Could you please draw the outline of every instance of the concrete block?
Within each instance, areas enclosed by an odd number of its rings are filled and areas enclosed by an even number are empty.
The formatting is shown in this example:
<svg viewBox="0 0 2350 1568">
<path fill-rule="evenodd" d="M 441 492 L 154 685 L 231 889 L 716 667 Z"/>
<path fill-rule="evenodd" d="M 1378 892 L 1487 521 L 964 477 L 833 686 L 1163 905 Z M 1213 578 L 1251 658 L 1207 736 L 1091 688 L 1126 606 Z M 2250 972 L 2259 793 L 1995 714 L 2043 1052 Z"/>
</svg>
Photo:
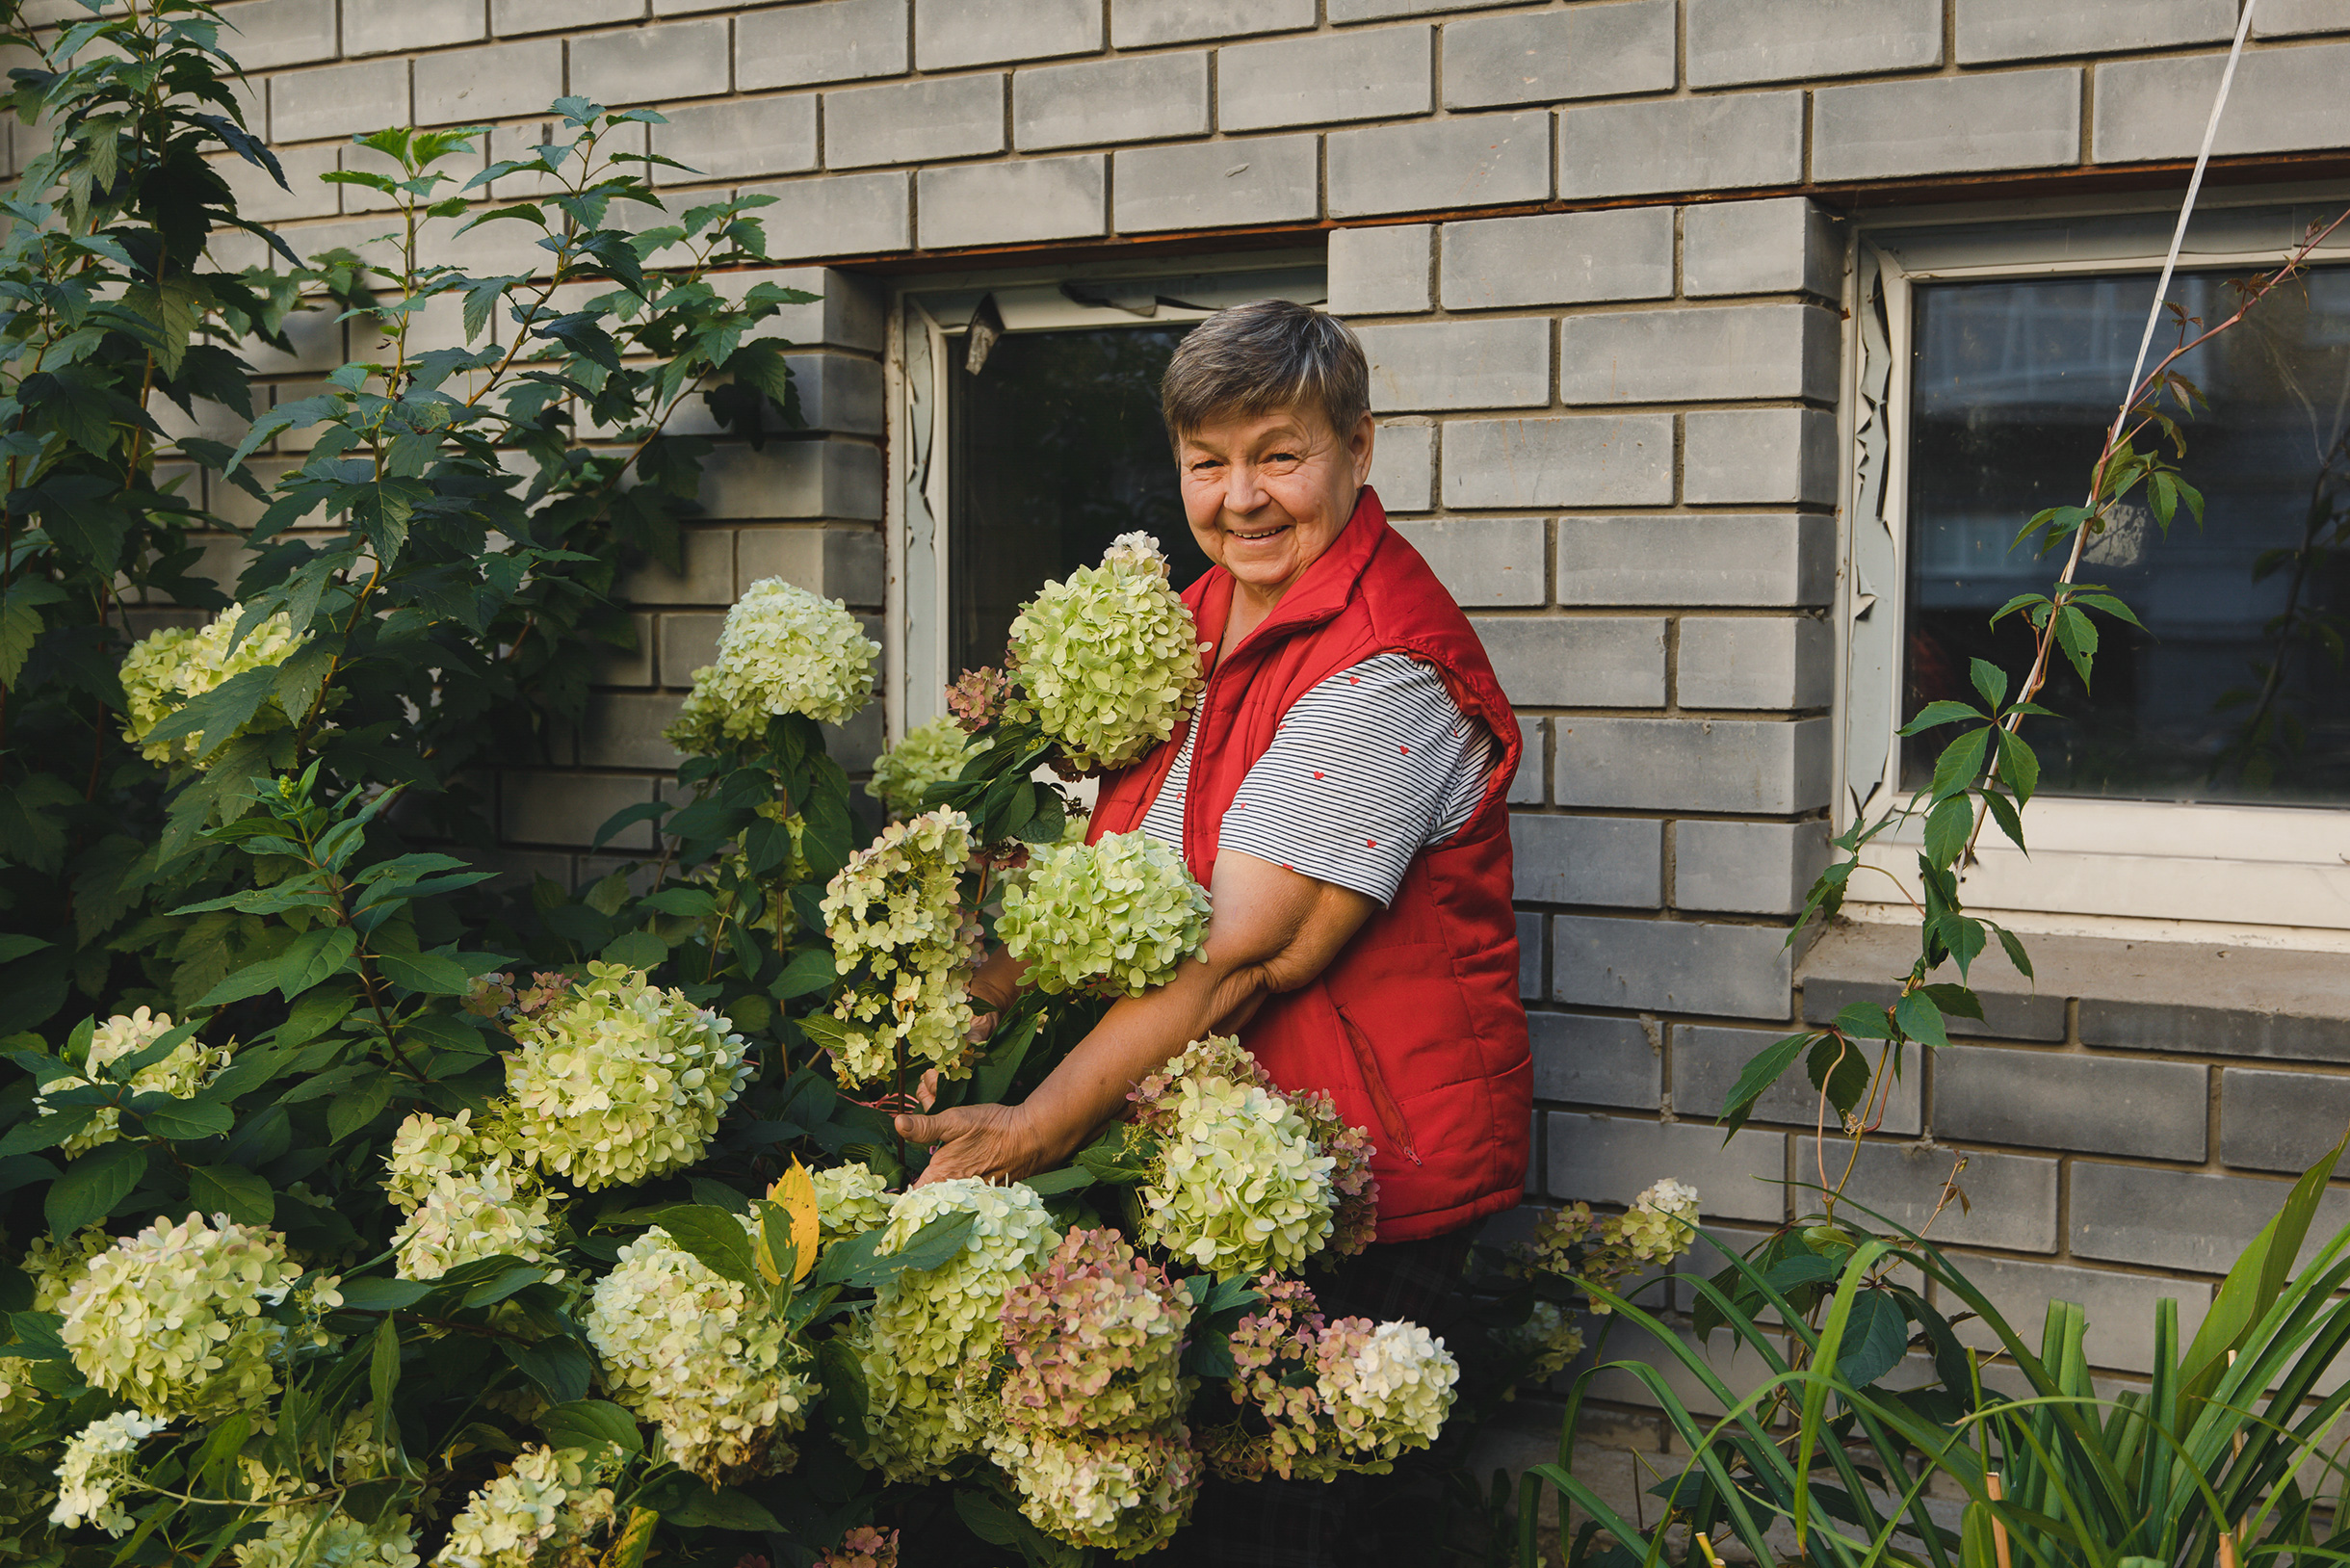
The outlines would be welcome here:
<svg viewBox="0 0 2350 1568">
<path fill-rule="evenodd" d="M 1319 157 L 1317 138 L 1309 134 L 1125 149 L 1114 153 L 1114 221 L 1120 234 L 1313 220 L 1319 212 Z"/>
<path fill-rule="evenodd" d="M 1522 997 L 1529 1000 L 1538 999 L 1543 995 L 1542 972 L 1548 949 L 1547 916 L 1521 912 L 1516 917 L 1516 938 L 1520 960 L 1520 991 Z"/>
<path fill-rule="evenodd" d="M 1444 225 L 1441 286 L 1443 304 L 1449 310 L 1669 298 L 1673 291 L 1673 215 L 1669 208 L 1656 207 L 1456 222 Z"/>
<path fill-rule="evenodd" d="M 2179 1302 L 2179 1350 L 2190 1343 L 2208 1311 L 2213 1288 L 2206 1282 L 2098 1268 L 2086 1268 L 1985 1255 L 1970 1255 L 1962 1265 L 1967 1278 L 2024 1343 L 2037 1351 L 2049 1302 L 2067 1301 L 2082 1306 L 2086 1320 L 2084 1351 L 2091 1366 L 2128 1372 L 2149 1373 L 2154 1365 L 2156 1302 L 2165 1296 Z M 1978 1320 L 1953 1324 L 1962 1343 L 1988 1350 L 1998 1346 L 1998 1336 Z M 1971 1311 L 1956 1294 L 1937 1287 L 1937 1303 L 1947 1316 Z"/>
<path fill-rule="evenodd" d="M 342 52 L 345 57 L 414 52 L 483 39 L 486 35 L 486 19 L 480 0 L 407 0 L 400 5 L 355 5 L 348 8 L 343 20 Z"/>
<path fill-rule="evenodd" d="M 717 613 L 672 613 L 660 615 L 656 629 L 657 657 L 663 686 L 677 689 L 691 687 L 695 671 L 714 663 L 724 616 Z"/>
<path fill-rule="evenodd" d="M 1458 602 L 1469 608 L 1539 606 L 1545 599 L 1546 525 L 1542 518 L 1461 518 L 1396 525 L 1397 532 L 1416 548 Z"/>
<path fill-rule="evenodd" d="M 1424 312 L 1431 305 L 1430 277 L 1434 224 L 1393 224 L 1371 227 L 1338 228 L 1330 232 L 1328 309 L 1341 317 Z"/>
<path fill-rule="evenodd" d="M 2040 0 L 1958 0 L 1955 21 L 1956 54 L 1961 65 L 2127 52 L 2206 42 L 2226 43 L 2232 39 L 2238 13 L 2232 0 L 2095 0 L 2085 5 L 2050 6 Z M 2256 29 L 2262 24 L 2274 0 L 2266 0 L 2256 17 Z"/>
<path fill-rule="evenodd" d="M 1673 435 L 1671 416 L 1658 414 L 1458 420 L 1443 427 L 1445 505 L 1457 509 L 1500 509 L 1558 506 L 1593 507 L 1666 505 L 1673 499 Z"/>
<path fill-rule="evenodd" d="M 1611 809 L 1780 815 L 1817 810 L 1829 804 L 1830 720 L 1821 717 L 1787 722 L 1711 719 L 1577 717 L 1554 719 L 1554 792 L 1558 804 Z"/>
<path fill-rule="evenodd" d="M 1918 69 L 1942 64 L 1943 0 L 1875 0 L 1864 5 L 1848 0 L 1689 0 L 1687 33 L 1689 82 L 1701 88 Z"/>
<path fill-rule="evenodd" d="M 1561 605 L 1656 604 L 1755 607 L 1808 606 L 1826 603 L 1834 582 L 1834 525 L 1830 518 L 1793 513 L 1746 515 L 1570 517 L 1557 520 L 1556 590 Z"/>
<path fill-rule="evenodd" d="M 1111 0 L 1110 35 L 1113 47 L 1124 49 L 1314 28 L 1317 22 L 1317 0 Z"/>
<path fill-rule="evenodd" d="M 421 125 L 468 123 L 542 112 L 564 91 L 563 50 L 560 40 L 535 39 L 468 50 L 431 53 L 414 62 L 415 121 Z"/>
<path fill-rule="evenodd" d="M 1678 31 L 1674 0 L 1629 0 L 1623 3 L 1477 18 L 1451 23 L 1444 29 L 1443 88 L 1445 106 L 1452 110 L 1555 102 L 1671 91 L 1676 83 Z"/>
<path fill-rule="evenodd" d="M 1472 116 L 1332 133 L 1326 143 L 1329 213 L 1334 218 L 1544 200 L 1551 195 L 1550 114 L 1536 111 L 1511 114 Z"/>
<path fill-rule="evenodd" d="M 2264 0 L 2255 15 L 2253 34 L 2258 38 L 2337 32 L 2350 33 L 2350 12 L 2345 12 L 2339 0 Z"/>
<path fill-rule="evenodd" d="M 917 177 L 921 248 L 934 250 L 972 246 L 1096 235 L 1106 232 L 1106 155 L 1086 155 L 920 170 Z"/>
<path fill-rule="evenodd" d="M 1229 46 L 1219 50 L 1217 65 L 1217 118 L 1221 129 L 1240 131 L 1422 115 L 1432 109 L 1433 29 L 1410 26 Z"/>
<path fill-rule="evenodd" d="M 2243 57 L 2213 145 L 2215 156 L 2350 146 L 2350 101 L 2338 90 L 2350 68 L 2350 43 L 2248 50 Z M 2225 65 L 2225 52 L 2109 63 L 2097 67 L 2092 146 L 2097 163 L 2194 157 L 2201 144 L 2203 115 L 2180 111 L 2184 103 L 2207 105 L 2215 95 Z"/>
<path fill-rule="evenodd" d="M 275 144 L 346 137 L 409 121 L 408 63 L 402 58 L 285 72 L 269 80 L 271 139 Z"/>
<path fill-rule="evenodd" d="M 277 154 L 287 181 L 283 188 L 263 170 L 234 155 L 210 159 L 211 166 L 232 191 L 240 214 L 255 222 L 274 223 L 289 220 L 334 216 L 339 210 L 339 195 L 344 188 L 324 181 L 322 175 L 338 168 L 338 149 L 332 143 L 310 146 L 286 148 Z"/>
<path fill-rule="evenodd" d="M 908 0 L 826 0 L 822 3 L 746 13 L 736 19 L 736 87 L 743 91 L 824 84 L 901 74 L 908 69 Z"/>
<path fill-rule="evenodd" d="M 646 14 L 644 0 L 491 0 L 492 32 L 503 37 L 641 19 Z"/>
<path fill-rule="evenodd" d="M 663 735 L 663 729 L 675 719 L 682 699 L 672 693 L 604 693 L 590 696 L 580 729 L 580 759 L 583 767 L 673 771 L 684 757 Z"/>
<path fill-rule="evenodd" d="M 621 575 L 616 588 L 617 597 L 632 605 L 730 606 L 736 597 L 734 562 L 734 531 L 696 523 L 680 531 L 680 570 L 673 572 L 660 562 L 648 560 Z"/>
<path fill-rule="evenodd" d="M 692 173 L 658 168 L 653 172 L 659 184 L 682 183 L 701 179 L 741 179 L 804 171 L 818 166 L 817 96 L 811 92 L 680 106 L 665 111 L 668 122 L 651 127 L 653 151 L 686 165 Z"/>
<path fill-rule="evenodd" d="M 783 305 L 768 325 L 768 330 L 796 345 L 818 345 L 879 352 L 885 334 L 883 295 L 872 279 L 834 270 L 807 267 L 718 274 L 712 280 L 714 287 L 730 299 L 740 300 L 758 282 L 769 282 L 818 296 L 812 302 Z M 855 177 L 896 180 L 902 185 L 901 175 Z M 770 224 L 777 209 L 769 208 Z"/>
<path fill-rule="evenodd" d="M 742 531 L 737 539 L 737 596 L 754 582 L 778 576 L 812 592 L 855 605 L 880 604 L 885 586 L 880 536 L 870 529 L 773 528 Z"/>
<path fill-rule="evenodd" d="M 904 250 L 913 244 L 909 173 L 891 171 L 803 178 L 745 188 L 777 198 L 777 204 L 760 212 L 769 235 L 770 253 L 782 257 L 849 255 Z"/>
<path fill-rule="evenodd" d="M 1703 1215 L 1776 1223 L 1784 1217 L 1785 1136 L 1742 1131 L 1725 1145 L 1717 1130 L 1703 1125 L 1567 1112 L 1550 1112 L 1546 1115 L 1550 1195 L 1564 1200 L 1627 1205 L 1643 1190 L 1668 1176 L 1697 1188 Z"/>
<path fill-rule="evenodd" d="M 882 369 L 877 361 L 860 356 L 831 353 L 812 353 L 786 356 L 806 430 L 875 435 L 882 434 L 885 417 Z"/>
<path fill-rule="evenodd" d="M 1833 415 L 1817 409 L 1754 409 L 1694 412 L 1685 416 L 1682 500 L 1691 505 L 1833 503 L 1837 496 L 1838 459 Z"/>
<path fill-rule="evenodd" d="M 1423 421 L 1395 420 L 1378 424 L 1370 482 L 1390 512 L 1426 511 L 1434 508 L 1435 426 Z"/>
<path fill-rule="evenodd" d="M 1791 823 L 1688 820 L 1675 825 L 1674 907 L 1684 910 L 1762 915 L 1792 915 L 1799 911 L 1812 885 L 1830 858 L 1825 825 L 1817 821 Z"/>
<path fill-rule="evenodd" d="M 1676 1024 L 1671 1028 L 1669 1045 L 1672 1075 L 1672 1100 L 1677 1116 L 1715 1121 L 1748 1062 L 1787 1035 L 1789 1031 Z M 1823 1113 L 1819 1091 L 1811 1082 L 1805 1062 L 1801 1058 L 1755 1102 L 1750 1119 L 1817 1130 Z M 1922 1074 L 1919 1065 L 1919 1047 L 1911 1042 L 1901 1052 L 1900 1068 L 1884 1099 L 1882 1130 L 1889 1135 L 1915 1136 L 1921 1126 Z M 1839 1123 L 1832 1106 L 1823 1112 L 1831 1132 Z"/>
<path fill-rule="evenodd" d="M 1664 703 L 1664 622 L 1657 617 L 1605 616 L 1474 617 L 1472 621 L 1511 701 L 1527 706 L 1619 707 L 1658 707 Z"/>
<path fill-rule="evenodd" d="M 251 0 L 221 7 L 222 17 L 234 30 L 222 32 L 222 47 L 250 72 L 333 60 L 338 54 L 337 0 Z"/>
<path fill-rule="evenodd" d="M 1522 717 L 1517 719 L 1521 745 L 1521 759 L 1506 798 L 1510 805 L 1542 805 L 1547 799 L 1548 769 L 1548 720 Z"/>
<path fill-rule="evenodd" d="M 1516 897 L 1520 902 L 1630 908 L 1658 908 L 1662 902 L 1662 823 L 1655 820 L 1610 817 L 1544 815 L 1516 813 L 1510 820 Z"/>
<path fill-rule="evenodd" d="M 1944 1246 L 1963 1244 L 2027 1252 L 2053 1252 L 2057 1244 L 2057 1160 L 1954 1150 L 1941 1146 L 1872 1141 L 1863 1144 L 1846 1196 Z M 1817 1183 L 1819 1163 L 1816 1139 L 1808 1137 L 1795 1140 L 1795 1167 L 1799 1181 Z M 1955 1181 L 1969 1201 L 1964 1206 L 1953 1196 L 1935 1217 L 1956 1163 L 1966 1161 Z M 1840 1170 L 1850 1145 L 1832 1138 L 1826 1151 L 1829 1172 Z"/>
<path fill-rule="evenodd" d="M 1783 928 L 1563 914 L 1553 917 L 1552 998 L 1567 1005 L 1780 1020 L 1791 1013 L 1791 966 Z"/>
<path fill-rule="evenodd" d="M 501 836 L 508 843 L 587 848 L 605 822 L 621 809 L 652 799 L 652 781 L 643 777 L 604 773 L 507 771 L 502 775 L 500 791 Z M 624 850 L 652 849 L 650 825 L 639 822 L 608 841 L 610 848 Z"/>
<path fill-rule="evenodd" d="M 1023 150 L 1134 142 L 1206 134 L 1210 127 L 1207 54 L 1200 52 L 1106 60 L 1021 70 L 1013 77 L 1012 115 L 1014 144 Z"/>
<path fill-rule="evenodd" d="M 2281 1208 L 2290 1190 L 2290 1182 L 2076 1160 L 2071 1171 L 2071 1250 L 2077 1257 L 2215 1274 L 2224 1273 Z M 2319 1202 L 2302 1256 L 2350 1223 L 2350 1190 L 2332 1189 Z"/>
<path fill-rule="evenodd" d="M 1371 403 L 1374 412 L 1547 405 L 1550 401 L 1551 322 L 1541 317 L 1426 322 L 1359 327 L 1358 331 L 1369 361 Z"/>
<path fill-rule="evenodd" d="M 824 158 L 828 167 L 841 169 L 891 164 L 912 164 L 1005 150 L 1003 77 L 989 74 L 924 79 L 907 82 L 834 90 L 824 94 Z"/>
<path fill-rule="evenodd" d="M 2229 1068 L 2221 1073 L 2221 1161 L 2229 1165 L 2299 1174 L 2328 1152 L 2350 1125 L 2350 1078 L 2328 1073 L 2282 1072 Z"/>
<path fill-rule="evenodd" d="M 2195 1162 L 2205 1159 L 2209 1069 L 2191 1063 L 2102 1058 L 1986 1046 L 1969 1046 L 1937 1053 L 1935 1063 L 1935 1123 L 1938 1136 L 1969 1141 L 2015 1143 L 2068 1150 Z"/>
<path fill-rule="evenodd" d="M 625 648 L 612 648 L 598 653 L 596 666 L 589 679 L 597 686 L 645 687 L 656 683 L 654 652 L 654 616 L 633 611 L 629 616 L 634 636 L 632 646 Z"/>
<path fill-rule="evenodd" d="M 1676 692 L 1679 706 L 1695 709 L 1809 709 L 1828 706 L 1834 693 L 1834 634 L 1825 622 L 1808 618 L 1691 616 L 1681 621 Z"/>
<path fill-rule="evenodd" d="M 1796 91 L 1574 106 L 1561 112 L 1558 129 L 1557 194 L 1564 200 L 1662 193 L 1705 193 L 1795 184 L 1803 179 L 1804 94 Z"/>
<path fill-rule="evenodd" d="M 1916 956 L 1917 937 L 1913 928 L 1857 923 L 1829 930 L 1806 953 L 1800 976 L 1805 1019 L 1815 1023 L 1829 1023 L 1843 1006 L 1862 1002 L 1881 1007 L 1893 1003 L 1898 991 L 1891 978 L 1904 973 Z M 2038 985 L 2013 969 L 1996 944 L 1975 959 L 1968 980 L 1983 1004 L 1985 1019 L 1945 1018 L 1952 1036 L 2057 1041 L 2066 1037 L 2066 997 L 2056 983 Z M 1955 966 L 1945 965 L 1934 977 L 1939 980 L 1957 980 Z"/>
<path fill-rule="evenodd" d="M 1539 1100 L 1652 1111 L 1660 1104 L 1662 1055 L 1651 1032 L 1654 1027 L 1636 1019 L 1572 1013 L 1536 1011 L 1528 1015 L 1532 1056 L 1535 1098 Z"/>
<path fill-rule="evenodd" d="M 770 442 L 763 453 L 740 443 L 722 443 L 704 459 L 699 500 L 710 518 L 727 520 L 822 518 L 877 519 L 881 516 L 883 467 L 880 452 L 872 446 L 837 440 Z"/>
<path fill-rule="evenodd" d="M 1833 401 L 1841 333 L 1835 313 L 1810 304 L 1755 304 L 1652 310 L 1564 317 L 1559 323 L 1560 399 L 1568 405 L 1796 398 Z"/>
<path fill-rule="evenodd" d="M 1801 291 L 1836 301 L 1841 298 L 1846 250 L 1839 222 L 1830 214 L 1803 197 L 1788 197 L 1739 202 L 1706 203 L 1683 211 L 1683 290 L 1693 298 Z"/>
<path fill-rule="evenodd" d="M 1427 15 L 1489 8 L 1493 0 L 1328 0 L 1329 21 L 1338 25 L 1405 16 Z"/>
<path fill-rule="evenodd" d="M 664 23 L 618 32 L 574 36 L 568 39 L 570 91 L 609 105 L 627 105 L 722 94 L 729 91 L 730 58 L 729 24 L 724 17 Z"/>
<path fill-rule="evenodd" d="M 1862 180 L 2074 165 L 2080 160 L 2081 72 L 2074 67 L 1825 88 L 1815 91 L 1812 175 L 1817 181 Z"/>
<path fill-rule="evenodd" d="M 926 71 L 1002 62 L 1033 60 L 1099 50 L 1103 45 L 1103 7 L 1099 0 L 916 0 L 913 26 L 915 65 Z"/>
</svg>

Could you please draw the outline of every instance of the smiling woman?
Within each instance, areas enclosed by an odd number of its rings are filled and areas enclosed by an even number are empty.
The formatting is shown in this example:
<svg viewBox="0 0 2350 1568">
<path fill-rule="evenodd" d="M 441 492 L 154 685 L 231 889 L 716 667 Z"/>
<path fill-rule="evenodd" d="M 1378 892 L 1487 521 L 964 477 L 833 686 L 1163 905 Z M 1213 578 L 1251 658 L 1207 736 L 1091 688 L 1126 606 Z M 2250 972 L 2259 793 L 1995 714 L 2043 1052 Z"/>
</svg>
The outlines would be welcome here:
<svg viewBox="0 0 2350 1568">
<path fill-rule="evenodd" d="M 1190 534 L 1213 566 L 1183 595 L 1203 641 L 1206 687 L 1190 722 L 1104 783 L 1088 838 L 1140 830 L 1175 849 L 1213 895 L 1204 955 L 1162 987 L 1121 1000 L 1025 1102 L 900 1117 L 903 1136 L 938 1146 L 923 1179 L 1020 1176 L 1059 1163 L 1124 1107 L 1129 1091 L 1197 1039 L 1233 1032 L 1284 1091 L 1323 1094 L 1376 1145 L 1377 1241 L 1315 1287 L 1328 1316 L 1408 1317 L 1440 1329 L 1457 1308 L 1449 1298 L 1475 1222 L 1519 1201 L 1525 1178 L 1532 1085 L 1518 975 L 1506 792 L 1519 759 L 1518 731 L 1486 655 L 1462 613 L 1365 484 L 1375 444 L 1363 351 L 1344 323 L 1289 301 L 1267 300 L 1219 312 L 1187 335 L 1170 359 L 1161 398 Z M 1344 1539 L 1352 1501 L 1343 1487 L 1268 1482 L 1207 1492 L 1178 1550 L 1219 1564 L 1377 1560 L 1378 1549 Z M 1018 961 L 999 952 L 972 983 L 975 994 L 1006 1006 L 1027 980 Z"/>
</svg>

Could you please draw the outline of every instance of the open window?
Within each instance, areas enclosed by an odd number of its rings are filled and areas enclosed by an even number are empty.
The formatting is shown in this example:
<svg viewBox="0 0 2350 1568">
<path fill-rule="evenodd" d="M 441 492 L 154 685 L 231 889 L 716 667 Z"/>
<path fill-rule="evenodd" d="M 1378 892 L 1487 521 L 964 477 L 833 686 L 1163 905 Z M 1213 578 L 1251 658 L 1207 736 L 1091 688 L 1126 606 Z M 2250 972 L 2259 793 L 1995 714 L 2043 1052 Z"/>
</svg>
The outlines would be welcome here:
<svg viewBox="0 0 2350 1568">
<path fill-rule="evenodd" d="M 942 690 L 963 669 L 1000 663 L 1012 616 L 1041 584 L 1094 562 L 1117 534 L 1141 529 L 1159 537 L 1180 588 L 1207 568 L 1186 527 L 1159 406 L 1159 381 L 1182 334 L 1217 308 L 1270 296 L 1317 305 L 1325 298 L 1325 271 L 1318 255 L 1257 257 L 1227 269 L 1075 277 L 1002 274 L 925 283 L 901 293 L 894 331 L 891 648 L 894 734 L 942 712 Z"/>
<path fill-rule="evenodd" d="M 2140 508 L 2091 545 L 2080 575 L 2124 598 L 2146 623 L 2144 633 L 2102 619 L 2092 691 L 2061 660 L 2041 701 L 2065 717 L 2030 721 L 2043 792 L 2024 816 L 2028 859 L 1992 832 L 1966 876 L 1969 902 L 2039 928 L 2350 949 L 2350 247 L 2267 298 L 2242 326 L 2179 363 L 2210 405 L 2186 423 L 2185 475 L 2208 499 L 2201 526 L 2182 510 L 2166 533 Z M 2046 590 L 2063 562 L 2015 543 L 2024 522 L 2044 506 L 2077 504 L 2128 379 L 2169 237 L 2169 220 L 2152 215 L 2022 225 L 1876 230 L 1860 240 L 1859 287 L 1840 820 L 1879 812 L 1922 785 L 1947 734 L 1896 738 L 1899 719 L 1939 696 L 1971 699 L 1968 661 L 1983 656 L 2021 677 L 2031 642 L 2018 616 L 1990 628 L 1990 615 L 2016 593 Z M 2230 282 L 2274 266 L 2306 231 L 2308 213 L 2277 208 L 2215 212 L 2198 221 L 2169 296 L 2191 315 L 2216 321 L 2235 306 Z M 1891 875 L 1855 897 L 1896 902 L 1914 880 L 1914 830 L 1875 857 Z"/>
</svg>

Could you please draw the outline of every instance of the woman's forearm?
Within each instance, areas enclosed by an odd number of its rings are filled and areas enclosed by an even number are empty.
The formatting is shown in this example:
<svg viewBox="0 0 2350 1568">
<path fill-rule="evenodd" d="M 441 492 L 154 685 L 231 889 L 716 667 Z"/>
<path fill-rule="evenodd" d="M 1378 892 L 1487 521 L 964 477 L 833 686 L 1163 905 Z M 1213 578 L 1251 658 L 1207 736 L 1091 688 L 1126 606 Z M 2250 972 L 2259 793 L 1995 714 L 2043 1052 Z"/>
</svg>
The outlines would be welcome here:
<svg viewBox="0 0 2350 1568">
<path fill-rule="evenodd" d="M 1096 1026 L 1021 1105 L 1047 1164 L 1061 1163 L 1088 1140 L 1095 1130 L 1120 1113 L 1134 1085 L 1159 1069 L 1194 1040 L 1204 1037 L 1234 1006 L 1230 998 L 1250 988 L 1245 977 L 1237 987 L 1209 960 L 1192 960 L 1164 986 L 1114 1003 Z"/>
</svg>

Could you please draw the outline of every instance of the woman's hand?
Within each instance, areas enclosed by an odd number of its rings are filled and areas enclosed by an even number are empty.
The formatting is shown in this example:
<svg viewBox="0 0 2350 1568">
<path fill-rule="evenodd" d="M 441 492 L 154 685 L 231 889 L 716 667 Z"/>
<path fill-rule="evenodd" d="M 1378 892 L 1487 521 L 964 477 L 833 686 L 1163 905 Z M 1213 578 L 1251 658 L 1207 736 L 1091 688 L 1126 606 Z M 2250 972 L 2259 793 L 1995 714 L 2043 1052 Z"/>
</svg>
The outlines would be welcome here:
<svg viewBox="0 0 2350 1568">
<path fill-rule="evenodd" d="M 894 1118 L 897 1132 L 909 1141 L 935 1146 L 935 1151 L 916 1186 L 962 1176 L 1011 1182 L 1047 1167 L 1058 1152 L 1049 1147 L 1023 1106 L 987 1104 L 949 1109 L 934 1114 L 901 1114 Z"/>
</svg>

